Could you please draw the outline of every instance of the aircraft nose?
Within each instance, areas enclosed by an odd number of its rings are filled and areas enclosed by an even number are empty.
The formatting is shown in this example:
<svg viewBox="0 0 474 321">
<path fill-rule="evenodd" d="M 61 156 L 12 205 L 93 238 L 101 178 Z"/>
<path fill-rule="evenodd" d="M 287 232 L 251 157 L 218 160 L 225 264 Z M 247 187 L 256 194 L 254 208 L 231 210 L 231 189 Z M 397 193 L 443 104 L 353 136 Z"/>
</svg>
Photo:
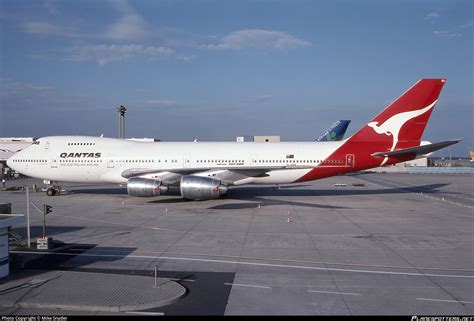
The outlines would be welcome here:
<svg viewBox="0 0 474 321">
<path fill-rule="evenodd" d="M 8 158 L 6 162 L 7 166 L 10 168 L 15 170 L 14 165 L 14 164 L 13 160 L 15 156 L 12 156 Z"/>
</svg>

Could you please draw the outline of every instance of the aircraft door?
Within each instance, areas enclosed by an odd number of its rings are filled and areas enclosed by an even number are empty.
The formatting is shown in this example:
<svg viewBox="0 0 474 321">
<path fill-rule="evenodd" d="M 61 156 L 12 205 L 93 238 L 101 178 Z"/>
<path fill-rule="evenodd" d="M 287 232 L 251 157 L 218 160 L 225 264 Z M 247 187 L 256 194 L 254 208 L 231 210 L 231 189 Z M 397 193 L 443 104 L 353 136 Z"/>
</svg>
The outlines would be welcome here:
<svg viewBox="0 0 474 321">
<path fill-rule="evenodd" d="M 58 161 L 57 157 L 52 156 L 50 159 L 50 167 L 53 168 L 57 168 L 58 166 Z"/>
<path fill-rule="evenodd" d="M 107 168 L 114 168 L 115 166 L 115 164 L 114 155 L 109 155 L 107 161 Z"/>
<path fill-rule="evenodd" d="M 353 154 L 346 154 L 346 167 L 353 168 L 355 167 L 355 155 Z"/>
<path fill-rule="evenodd" d="M 184 154 L 183 161 L 183 167 L 186 168 L 190 167 L 191 163 L 190 156 L 191 155 L 187 154 L 185 156 Z"/>
<path fill-rule="evenodd" d="M 256 166 L 258 163 L 258 155 L 252 154 L 251 157 L 251 161 L 250 166 Z"/>
</svg>

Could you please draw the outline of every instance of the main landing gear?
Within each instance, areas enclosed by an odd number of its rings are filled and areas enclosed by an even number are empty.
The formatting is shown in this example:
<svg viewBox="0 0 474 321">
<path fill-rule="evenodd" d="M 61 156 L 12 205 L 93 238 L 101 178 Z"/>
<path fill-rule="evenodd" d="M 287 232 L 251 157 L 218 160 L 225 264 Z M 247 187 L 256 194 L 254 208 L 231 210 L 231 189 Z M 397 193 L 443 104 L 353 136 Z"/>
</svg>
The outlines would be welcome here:
<svg viewBox="0 0 474 321">
<path fill-rule="evenodd" d="M 53 187 L 48 187 L 46 191 L 46 193 L 48 196 L 52 196 L 59 195 L 59 190 L 58 190 Z"/>
<path fill-rule="evenodd" d="M 46 190 L 46 195 L 49 196 L 53 196 L 60 195 L 61 191 L 62 191 L 61 186 L 60 187 L 57 183 L 56 185 L 53 183 L 49 181 L 45 181 L 45 183 L 49 185 Z"/>
</svg>

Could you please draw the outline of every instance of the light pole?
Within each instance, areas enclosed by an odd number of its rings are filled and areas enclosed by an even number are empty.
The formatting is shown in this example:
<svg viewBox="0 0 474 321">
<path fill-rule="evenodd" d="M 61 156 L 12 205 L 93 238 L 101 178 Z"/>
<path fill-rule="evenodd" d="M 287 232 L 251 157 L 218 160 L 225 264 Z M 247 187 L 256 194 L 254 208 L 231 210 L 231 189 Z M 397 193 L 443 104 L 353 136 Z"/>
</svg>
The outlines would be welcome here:
<svg viewBox="0 0 474 321">
<path fill-rule="evenodd" d="M 122 105 L 120 105 L 120 106 L 116 108 L 116 110 L 119 114 L 119 137 L 120 139 L 124 139 L 125 133 L 125 114 L 127 109 Z"/>
</svg>

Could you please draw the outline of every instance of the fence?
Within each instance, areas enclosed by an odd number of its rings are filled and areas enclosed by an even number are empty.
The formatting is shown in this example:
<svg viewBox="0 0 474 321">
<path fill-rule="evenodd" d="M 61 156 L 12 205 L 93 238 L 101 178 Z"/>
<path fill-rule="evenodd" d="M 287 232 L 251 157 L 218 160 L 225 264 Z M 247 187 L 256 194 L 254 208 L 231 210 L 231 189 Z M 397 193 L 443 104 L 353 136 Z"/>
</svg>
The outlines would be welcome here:
<svg viewBox="0 0 474 321">
<path fill-rule="evenodd" d="M 415 174 L 474 174 L 474 167 L 407 167 L 407 169 L 408 173 Z"/>
</svg>

